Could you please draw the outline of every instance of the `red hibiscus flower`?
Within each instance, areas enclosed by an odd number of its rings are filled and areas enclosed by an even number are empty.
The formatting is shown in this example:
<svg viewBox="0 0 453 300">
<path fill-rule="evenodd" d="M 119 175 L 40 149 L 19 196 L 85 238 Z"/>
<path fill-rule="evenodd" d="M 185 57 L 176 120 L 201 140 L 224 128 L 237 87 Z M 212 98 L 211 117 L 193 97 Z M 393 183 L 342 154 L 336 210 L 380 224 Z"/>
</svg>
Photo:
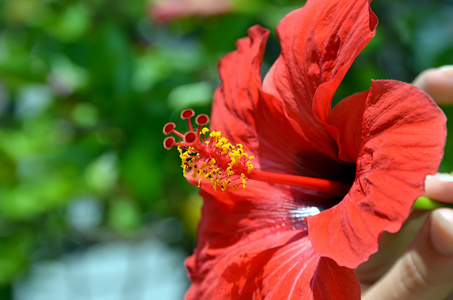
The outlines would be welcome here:
<svg viewBox="0 0 453 300">
<path fill-rule="evenodd" d="M 150 6 L 149 11 L 151 18 L 163 21 L 174 19 L 179 17 L 196 16 L 211 16 L 226 13 L 232 10 L 232 5 L 230 0 L 157 0 Z"/>
<path fill-rule="evenodd" d="M 202 127 L 209 119 L 203 115 L 197 117 L 198 129 L 194 130 L 191 123 L 185 136 L 175 131 L 172 123 L 166 124 L 165 133 L 175 132 L 184 140 L 179 143 L 168 137 L 164 146 L 179 145 L 184 168 L 191 180 L 200 185 L 204 200 L 197 247 L 186 263 L 192 283 L 186 295 L 188 299 L 360 299 L 360 287 L 353 270 L 377 250 L 380 236 L 384 231 L 397 232 L 408 216 L 415 199 L 423 193 L 425 175 L 435 173 L 442 157 L 446 132 L 444 114 L 425 93 L 411 85 L 396 81 L 384 80 L 373 81 L 369 90 L 344 99 L 332 109 L 331 104 L 334 93 L 354 59 L 375 34 L 377 19 L 371 10 L 369 0 L 309 0 L 305 6 L 287 15 L 276 28 L 283 51 L 262 82 L 260 72 L 268 31 L 259 26 L 250 28 L 249 36 L 237 41 L 237 49 L 220 60 L 219 69 L 222 84 L 216 92 L 213 106 L 211 128 L 214 132 L 208 136 Z M 183 118 L 191 118 L 193 111 L 183 111 Z M 217 131 L 229 140 L 222 140 Z"/>
</svg>

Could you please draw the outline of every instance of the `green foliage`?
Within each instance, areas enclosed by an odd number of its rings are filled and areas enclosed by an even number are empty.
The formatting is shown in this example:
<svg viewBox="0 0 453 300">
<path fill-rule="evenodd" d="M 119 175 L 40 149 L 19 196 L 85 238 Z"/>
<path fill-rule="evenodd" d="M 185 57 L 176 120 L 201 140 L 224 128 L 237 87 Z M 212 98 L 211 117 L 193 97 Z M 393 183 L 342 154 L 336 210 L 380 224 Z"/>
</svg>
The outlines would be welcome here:
<svg viewBox="0 0 453 300">
<path fill-rule="evenodd" d="M 439 171 L 447 173 L 453 172 L 453 138 L 451 134 L 448 134 L 445 148 L 445 152 L 443 160 Z M 447 132 L 449 133 L 453 131 L 453 106 L 449 106 L 447 107 L 442 107 L 447 116 L 448 120 L 447 121 Z"/>
<path fill-rule="evenodd" d="M 181 110 L 190 107 L 201 113 L 209 113 L 212 94 L 218 84 L 216 68 L 218 59 L 233 48 L 235 41 L 245 35 L 248 27 L 258 23 L 273 30 L 263 68 L 268 68 L 280 52 L 274 29 L 281 17 L 304 2 L 295 0 L 251 1 L 244 5 L 239 1 L 234 1 L 234 11 L 223 16 L 183 18 L 167 23 L 152 21 L 147 14 L 147 3 L 141 0 L 125 1 L 110 1 L 2 0 L 0 4 L 0 285 L 8 285 L 35 260 L 58 256 L 68 251 L 102 241 L 99 231 L 118 238 L 158 236 L 189 251 L 193 245 L 200 204 L 196 189 L 187 184 L 181 174 L 177 153 L 163 149 L 162 125 L 173 120 L 180 127 L 185 125 L 177 120 Z M 423 69 L 453 63 L 453 8 L 445 1 L 386 1 L 373 1 L 372 5 L 381 22 L 377 36 L 358 58 L 336 95 L 337 99 L 368 88 L 372 79 L 388 78 L 410 81 Z M 448 141 L 446 168 L 452 170 L 452 142 Z M 166 238 L 183 225 L 187 235 Z M 171 224 L 162 231 L 154 224 Z"/>
</svg>

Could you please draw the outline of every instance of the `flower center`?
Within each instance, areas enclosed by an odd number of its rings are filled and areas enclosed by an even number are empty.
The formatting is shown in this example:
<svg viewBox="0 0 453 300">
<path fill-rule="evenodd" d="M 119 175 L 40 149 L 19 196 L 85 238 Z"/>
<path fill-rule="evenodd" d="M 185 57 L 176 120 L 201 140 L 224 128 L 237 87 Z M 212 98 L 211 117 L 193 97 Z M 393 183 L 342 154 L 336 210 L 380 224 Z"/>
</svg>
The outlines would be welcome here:
<svg viewBox="0 0 453 300">
<path fill-rule="evenodd" d="M 171 149 L 173 145 L 178 146 L 182 163 L 183 173 L 186 177 L 189 171 L 193 171 L 191 175 L 194 179 L 198 179 L 198 187 L 203 179 L 210 181 L 215 191 L 219 186 L 221 190 L 225 190 L 229 187 L 235 190 L 241 184 L 244 189 L 248 180 L 254 180 L 300 187 L 311 189 L 338 196 L 344 196 L 349 189 L 350 185 L 346 183 L 316 178 L 262 171 L 255 168 L 252 163 L 253 157 L 244 152 L 243 145 L 239 144 L 233 145 L 217 131 L 209 132 L 209 129 L 203 126 L 209 122 L 209 116 L 202 114 L 197 116 L 195 120 L 198 127 L 195 132 L 190 118 L 194 116 L 194 110 L 188 109 L 181 112 L 181 118 L 187 120 L 189 128 L 185 135 L 175 130 L 175 124 L 171 122 L 166 124 L 163 129 L 164 134 L 168 134 L 173 133 L 183 140 L 177 143 L 173 137 L 167 137 L 164 142 L 165 149 Z"/>
</svg>

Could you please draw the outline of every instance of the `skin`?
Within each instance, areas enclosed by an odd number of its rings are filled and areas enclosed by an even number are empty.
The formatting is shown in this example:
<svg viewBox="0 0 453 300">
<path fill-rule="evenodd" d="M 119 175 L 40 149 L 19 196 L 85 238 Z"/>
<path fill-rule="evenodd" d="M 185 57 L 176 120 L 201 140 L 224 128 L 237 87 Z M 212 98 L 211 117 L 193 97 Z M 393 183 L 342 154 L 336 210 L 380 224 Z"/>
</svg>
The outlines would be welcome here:
<svg viewBox="0 0 453 300">
<path fill-rule="evenodd" d="M 402 300 L 409 300 L 428 299 L 432 300 L 445 299 L 453 299 L 453 209 L 441 208 L 430 212 L 420 211 L 414 211 L 398 233 L 392 234 L 383 234 L 380 243 L 379 251 L 371 257 L 368 261 L 357 268 L 356 273 L 361 283 L 362 289 L 362 299 L 367 300 L 395 299 Z M 414 84 L 424 90 L 440 105 L 453 104 L 453 67 L 444 67 L 424 71 L 414 80 Z M 427 177 L 425 184 L 425 196 L 446 203 L 453 203 L 453 176 L 438 175 Z"/>
</svg>

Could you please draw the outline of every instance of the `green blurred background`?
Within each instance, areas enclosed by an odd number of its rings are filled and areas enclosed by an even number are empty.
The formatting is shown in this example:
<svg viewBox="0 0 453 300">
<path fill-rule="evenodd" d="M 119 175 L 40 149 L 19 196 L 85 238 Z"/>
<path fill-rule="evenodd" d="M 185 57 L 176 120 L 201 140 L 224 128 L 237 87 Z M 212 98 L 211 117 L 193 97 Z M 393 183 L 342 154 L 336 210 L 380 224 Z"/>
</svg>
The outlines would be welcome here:
<svg viewBox="0 0 453 300">
<path fill-rule="evenodd" d="M 195 236 L 201 202 L 196 189 L 188 184 L 182 176 L 177 151 L 166 151 L 163 147 L 162 126 L 172 120 L 181 129 L 186 125 L 179 118 L 180 110 L 191 107 L 198 113 L 209 113 L 213 91 L 219 83 L 216 67 L 219 58 L 233 49 L 235 41 L 246 34 L 247 28 L 257 23 L 272 30 L 263 68 L 269 67 L 278 55 L 279 47 L 275 34 L 275 26 L 286 13 L 302 5 L 303 1 L 281 0 L 224 1 L 231 6 L 220 14 L 204 15 L 190 12 L 175 18 L 155 18 L 156 6 L 145 0 L 113 1 L 89 0 L 0 0 L 0 299 L 33 299 L 19 296 L 21 289 L 33 289 L 33 277 L 52 278 L 52 274 L 36 272 L 36 266 L 67 260 L 71 256 L 77 261 L 91 249 L 112 245 L 133 245 L 153 241 L 164 250 L 154 255 L 179 254 L 178 262 L 171 267 L 183 274 L 182 258 L 190 254 L 195 244 Z M 426 0 L 374 0 L 372 6 L 380 21 L 377 36 L 357 59 L 336 95 L 338 99 L 370 87 L 370 79 L 396 79 L 409 82 L 424 69 L 453 63 L 453 2 Z M 189 282 L 183 276 L 179 279 L 179 289 L 172 297 L 180 299 Z M 137 275 L 152 285 L 151 274 L 160 270 L 144 270 Z M 442 170 L 453 170 L 453 165 L 446 158 Z M 209 12 L 209 0 L 197 0 Z M 102 299 L 92 294 L 91 298 L 84 296 L 66 299 Z M 54 282 L 47 290 L 57 289 L 58 282 Z M 179 1 L 178 8 L 184 11 L 184 1 Z M 120 299 L 142 299 L 132 295 Z M 73 284 L 71 278 L 64 284 Z M 451 108 L 444 108 L 451 115 Z"/>
</svg>

